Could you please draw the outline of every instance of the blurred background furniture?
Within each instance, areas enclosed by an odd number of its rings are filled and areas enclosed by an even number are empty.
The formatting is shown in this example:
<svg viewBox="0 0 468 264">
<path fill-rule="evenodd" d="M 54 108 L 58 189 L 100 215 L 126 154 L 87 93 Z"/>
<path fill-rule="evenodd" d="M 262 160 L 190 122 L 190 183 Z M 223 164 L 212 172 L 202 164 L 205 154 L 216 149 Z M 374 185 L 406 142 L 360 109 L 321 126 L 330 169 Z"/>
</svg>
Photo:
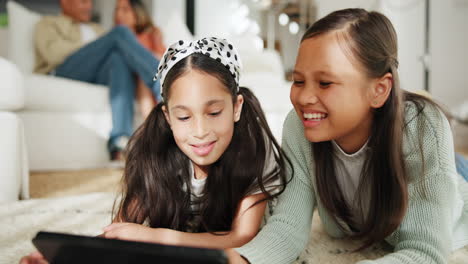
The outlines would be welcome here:
<svg viewBox="0 0 468 264">
<path fill-rule="evenodd" d="M 106 149 L 107 133 L 110 129 L 110 111 L 107 99 L 107 91 L 106 87 L 66 79 L 53 76 L 40 75 L 32 73 L 34 65 L 33 33 L 36 22 L 41 18 L 40 14 L 29 10 L 16 2 L 8 1 L 7 8 L 9 19 L 9 59 L 22 71 L 25 98 L 24 107 L 20 108 L 17 113 L 23 121 L 31 170 L 74 169 L 92 167 L 100 167 L 108 163 L 108 155 Z"/>
<path fill-rule="evenodd" d="M 24 106 L 17 109 L 16 114 L 23 120 L 29 160 L 30 169 L 34 171 L 80 169 L 105 167 L 109 165 L 109 158 L 106 149 L 107 138 L 111 127 L 110 109 L 108 101 L 108 90 L 105 86 L 95 85 L 48 75 L 41 75 L 32 73 L 34 62 L 33 33 L 35 25 L 42 15 L 30 10 L 15 1 L 8 1 L 7 7 L 9 21 L 8 58 L 21 70 L 24 89 Z M 252 34 L 244 34 L 230 38 L 236 45 L 243 61 L 244 69 L 241 79 L 241 85 L 251 88 L 255 93 L 262 104 L 271 127 L 276 137 L 280 140 L 282 123 L 288 111 L 291 107 L 289 101 L 289 90 L 290 84 L 284 80 L 284 71 L 279 54 L 273 50 L 254 49 L 259 37 Z M 175 12 L 167 17 L 165 23 L 161 25 L 165 41 L 169 44 L 178 39 L 193 39 L 194 37 L 187 28 L 181 16 Z"/>
<path fill-rule="evenodd" d="M 0 78 L 1 82 L 0 91 L 0 177 L 0 202 L 13 201 L 18 200 L 18 198 L 29 198 L 29 173 L 23 125 L 22 121 L 14 111 L 22 108 L 24 104 L 23 80 L 21 74 L 15 65 L 1 57 L 0 58 Z"/>
<path fill-rule="evenodd" d="M 402 87 L 412 91 L 427 89 L 436 101 L 459 114 L 466 120 L 467 115 L 457 107 L 468 100 L 466 65 L 468 59 L 466 49 L 462 44 L 467 42 L 468 34 L 463 28 L 468 21 L 466 0 L 437 1 L 433 0 L 412 0 L 404 3 L 397 0 L 352 0 L 348 1 L 330 0 L 208 0 L 201 1 L 186 0 L 145 0 L 154 20 L 163 32 L 165 43 L 169 44 L 179 39 L 191 39 L 210 35 L 229 38 L 236 45 L 245 66 L 240 82 L 254 91 L 262 104 L 275 136 L 280 139 L 283 118 L 291 107 L 289 100 L 290 82 L 284 79 L 294 66 L 301 35 L 310 23 L 334 10 L 349 7 L 359 7 L 382 12 L 390 17 L 396 28 L 399 38 L 400 75 Z M 107 167 L 108 159 L 105 147 L 108 133 L 111 126 L 107 95 L 108 91 L 105 87 L 48 76 L 31 74 L 33 62 L 32 35 L 33 27 L 41 15 L 23 7 L 18 2 L 37 7 L 41 12 L 56 13 L 58 0 L 19 0 L 8 2 L 9 30 L 15 33 L 8 36 L 8 58 L 24 73 L 25 95 L 25 107 L 17 111 L 24 123 L 31 170 L 50 170 Z M 95 0 L 96 16 L 104 27 L 111 28 L 114 0 Z M 458 123 L 454 126 L 456 147 L 468 148 L 468 127 Z"/>
</svg>

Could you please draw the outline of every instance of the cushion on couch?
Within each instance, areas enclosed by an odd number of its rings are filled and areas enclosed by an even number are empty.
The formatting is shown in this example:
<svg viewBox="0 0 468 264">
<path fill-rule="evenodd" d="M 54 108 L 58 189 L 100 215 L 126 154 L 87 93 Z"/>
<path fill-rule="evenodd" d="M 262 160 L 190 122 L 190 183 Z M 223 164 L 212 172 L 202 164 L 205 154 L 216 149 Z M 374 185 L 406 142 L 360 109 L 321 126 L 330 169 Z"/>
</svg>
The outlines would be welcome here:
<svg viewBox="0 0 468 264">
<path fill-rule="evenodd" d="M 31 11 L 19 4 L 13 1 L 8 1 L 7 5 L 7 9 L 9 20 L 9 32 L 8 41 L 9 59 L 18 66 L 21 71 L 25 73 L 31 73 L 33 70 L 35 57 L 33 39 L 35 26 L 42 16 L 35 12 Z"/>
<path fill-rule="evenodd" d="M 105 112 L 110 111 L 108 96 L 108 90 L 106 86 L 87 83 L 54 76 L 35 74 L 25 75 L 25 111 L 40 111 L 63 112 Z"/>
<path fill-rule="evenodd" d="M 23 77 L 20 71 L 17 66 L 4 58 L 0 57 L 0 76 L 1 80 L 0 91 L 0 110 L 11 111 L 21 109 L 24 105 L 24 96 L 23 81 Z"/>
</svg>

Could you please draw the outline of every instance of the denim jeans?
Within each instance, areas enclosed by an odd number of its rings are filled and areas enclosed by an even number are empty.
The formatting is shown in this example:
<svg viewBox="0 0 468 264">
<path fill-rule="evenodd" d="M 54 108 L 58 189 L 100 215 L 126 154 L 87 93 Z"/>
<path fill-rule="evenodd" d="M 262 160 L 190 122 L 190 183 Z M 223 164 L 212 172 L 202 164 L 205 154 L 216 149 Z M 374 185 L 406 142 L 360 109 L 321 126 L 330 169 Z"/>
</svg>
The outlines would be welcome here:
<svg viewBox="0 0 468 264">
<path fill-rule="evenodd" d="M 455 155 L 457 172 L 461 175 L 462 175 L 465 180 L 468 181 L 468 160 L 467 160 L 461 155 L 457 153 Z"/>
<path fill-rule="evenodd" d="M 136 83 L 135 76 L 138 76 L 152 91 L 158 101 L 161 101 L 159 81 L 154 82 L 153 77 L 156 72 L 159 65 L 159 61 L 147 49 L 140 45 L 135 36 L 129 29 L 123 26 L 117 26 L 105 35 L 86 45 L 65 59 L 65 61 L 55 69 L 55 75 L 58 76 L 96 84 L 101 84 L 109 86 L 110 92 L 109 91 L 112 116 L 112 128 L 109 139 L 108 145 L 109 151 L 113 151 L 117 139 L 122 136 L 130 137 L 133 132 L 134 103 Z"/>
</svg>

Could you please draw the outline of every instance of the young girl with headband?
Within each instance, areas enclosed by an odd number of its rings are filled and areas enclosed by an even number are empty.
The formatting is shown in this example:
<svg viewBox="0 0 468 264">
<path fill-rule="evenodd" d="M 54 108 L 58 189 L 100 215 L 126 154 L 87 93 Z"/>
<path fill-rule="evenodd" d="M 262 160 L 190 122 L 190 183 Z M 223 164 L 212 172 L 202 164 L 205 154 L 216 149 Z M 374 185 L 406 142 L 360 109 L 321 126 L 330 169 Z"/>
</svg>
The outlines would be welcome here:
<svg viewBox="0 0 468 264">
<path fill-rule="evenodd" d="M 258 100 L 248 88 L 239 87 L 240 59 L 231 43 L 224 39 L 204 38 L 194 42 L 180 41 L 170 46 L 164 55 L 155 78 L 161 79 L 163 100 L 155 108 L 130 140 L 123 182 L 123 194 L 114 223 L 104 229 L 103 237 L 178 245 L 217 248 L 233 248 L 245 244 L 257 234 L 264 215 L 267 201 L 277 196 L 284 190 L 286 182 L 286 159 L 270 131 Z"/>
<path fill-rule="evenodd" d="M 181 40 L 170 46 L 163 56 L 155 78 L 162 84 L 162 100 L 130 139 L 123 179 L 123 193 L 113 223 L 105 228 L 101 237 L 175 245 L 224 249 L 242 246 L 257 234 L 263 221 L 267 203 L 283 192 L 291 176 L 286 177 L 286 166 L 289 175 L 293 175 L 289 162 L 270 131 L 258 100 L 248 88 L 239 87 L 241 64 L 237 51 L 229 41 L 212 37 L 191 42 Z M 42 255 L 36 252 L 22 258 L 20 263 L 46 263 Z"/>
</svg>

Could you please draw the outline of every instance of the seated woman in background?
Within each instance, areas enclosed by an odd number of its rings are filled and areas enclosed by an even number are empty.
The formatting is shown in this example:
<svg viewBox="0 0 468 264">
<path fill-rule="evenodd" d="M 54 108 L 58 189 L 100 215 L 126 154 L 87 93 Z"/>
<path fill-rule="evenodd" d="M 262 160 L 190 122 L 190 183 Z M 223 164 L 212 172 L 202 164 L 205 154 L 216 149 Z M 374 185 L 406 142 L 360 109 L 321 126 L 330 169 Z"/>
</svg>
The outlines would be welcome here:
<svg viewBox="0 0 468 264">
<path fill-rule="evenodd" d="M 116 6 L 114 16 L 114 21 L 116 25 L 124 25 L 131 29 L 136 35 L 139 42 L 153 54 L 159 60 L 165 51 L 165 46 L 162 40 L 162 34 L 158 27 L 155 26 L 147 10 L 141 0 L 118 0 Z M 151 91 L 140 78 L 137 78 L 136 101 L 137 99 L 139 109 L 144 119 L 147 117 L 157 102 Z"/>
</svg>

